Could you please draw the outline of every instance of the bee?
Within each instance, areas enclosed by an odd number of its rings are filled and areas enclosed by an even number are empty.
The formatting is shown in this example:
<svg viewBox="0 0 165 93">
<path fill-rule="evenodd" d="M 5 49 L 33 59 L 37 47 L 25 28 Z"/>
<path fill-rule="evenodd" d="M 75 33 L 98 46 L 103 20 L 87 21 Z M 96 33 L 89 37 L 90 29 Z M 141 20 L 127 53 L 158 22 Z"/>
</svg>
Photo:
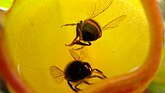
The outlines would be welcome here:
<svg viewBox="0 0 165 93">
<path fill-rule="evenodd" d="M 93 70 L 92 68 L 88 62 L 85 62 L 81 61 L 81 57 L 77 54 L 76 50 L 70 49 L 70 53 L 75 60 L 69 63 L 66 67 L 64 71 L 63 71 L 59 68 L 56 66 L 51 66 L 50 69 L 50 73 L 52 77 L 56 82 L 56 83 L 60 83 L 64 80 L 63 79 L 67 80 L 67 82 L 69 86 L 73 91 L 77 92 L 81 90 L 78 86 L 83 83 L 89 85 L 93 84 L 93 83 L 86 81 L 92 78 L 96 78 L 103 79 L 107 78 L 103 73 L 103 72 L 98 69 L 94 68 Z M 80 55 L 84 54 L 82 53 L 82 51 Z M 96 74 L 93 74 L 94 73 Z"/>
<path fill-rule="evenodd" d="M 91 45 L 91 41 L 94 41 L 98 39 L 102 36 L 102 31 L 104 31 L 111 28 L 114 28 L 120 25 L 118 24 L 121 23 L 126 17 L 126 15 L 122 15 L 116 18 L 108 23 L 102 27 L 92 18 L 94 18 L 102 13 L 110 7 L 113 1 L 114 0 L 98 0 L 94 3 L 91 3 L 95 5 L 90 5 L 94 7 L 90 9 L 94 10 L 93 11 L 90 17 L 87 19 L 83 21 L 81 19 L 81 21 L 77 23 L 65 24 L 60 27 L 67 26 L 76 26 L 76 36 L 73 41 L 69 44 L 64 44 L 67 46 L 72 46 L 76 44 L 79 45 L 85 46 L 89 46 Z"/>
</svg>

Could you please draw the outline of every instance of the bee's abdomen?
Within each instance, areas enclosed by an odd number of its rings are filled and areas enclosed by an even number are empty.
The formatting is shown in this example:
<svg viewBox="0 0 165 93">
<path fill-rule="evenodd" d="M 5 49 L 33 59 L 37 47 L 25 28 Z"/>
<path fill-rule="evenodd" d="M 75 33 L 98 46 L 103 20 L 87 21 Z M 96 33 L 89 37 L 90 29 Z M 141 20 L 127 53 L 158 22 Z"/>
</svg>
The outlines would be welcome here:
<svg viewBox="0 0 165 93">
<path fill-rule="evenodd" d="M 65 79 L 69 80 L 73 82 L 75 82 L 79 80 L 83 79 L 88 76 L 91 75 L 91 71 L 87 68 L 85 68 L 87 67 L 83 65 L 81 61 L 74 61 L 69 64 L 68 65 L 64 72 L 65 74 Z"/>
<path fill-rule="evenodd" d="M 82 31 L 82 37 L 84 41 L 93 41 L 97 39 L 97 36 L 93 33 L 90 32 L 86 30 Z"/>
<path fill-rule="evenodd" d="M 102 34 L 100 26 L 97 24 L 99 23 L 97 23 L 93 20 L 91 19 L 87 19 L 89 20 L 85 20 L 83 25 L 82 26 L 81 30 L 82 32 L 82 37 L 84 41 L 92 41 L 96 40 L 101 37 Z"/>
</svg>

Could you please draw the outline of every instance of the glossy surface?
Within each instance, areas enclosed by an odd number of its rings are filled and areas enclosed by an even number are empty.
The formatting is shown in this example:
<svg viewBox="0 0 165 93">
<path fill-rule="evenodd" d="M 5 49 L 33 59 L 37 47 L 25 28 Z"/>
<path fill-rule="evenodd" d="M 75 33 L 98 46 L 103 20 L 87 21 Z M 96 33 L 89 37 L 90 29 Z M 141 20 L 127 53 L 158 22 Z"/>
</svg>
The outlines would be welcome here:
<svg viewBox="0 0 165 93">
<path fill-rule="evenodd" d="M 87 13 L 89 9 L 83 7 L 87 7 L 86 3 L 91 1 L 87 0 L 81 1 L 79 2 L 75 1 L 74 3 L 70 1 L 64 0 L 65 1 L 44 0 L 40 1 L 28 0 L 20 1 L 22 0 L 17 0 L 14 6 L 10 12 L 6 15 L 7 17 L 5 23 L 5 34 L 6 44 L 9 45 L 8 51 L 11 55 L 11 57 L 14 61 L 13 62 L 18 71 L 20 76 L 25 79 L 36 92 L 37 93 L 43 93 L 47 92 L 51 93 L 58 92 L 64 93 L 71 92 L 66 84 L 56 85 L 51 78 L 48 70 L 50 66 L 55 64 L 60 66 L 60 68 L 64 68 L 65 64 L 73 59 L 69 56 L 68 49 L 63 45 L 67 42 L 71 41 L 75 36 L 75 28 L 61 29 L 60 25 L 67 23 L 73 22 L 77 22 L 88 17 Z M 146 58 L 148 54 L 150 44 L 149 31 L 149 26 L 146 19 L 143 8 L 139 0 L 115 0 L 110 9 L 103 15 L 96 18 L 97 21 L 99 21 L 101 26 L 112 20 L 120 15 L 124 14 L 128 15 L 127 19 L 117 28 L 113 29 L 113 31 L 109 31 L 105 32 L 103 38 L 92 44 L 94 45 L 88 48 L 88 53 L 90 57 L 90 64 L 101 69 L 109 77 L 120 75 L 124 73 L 127 73 L 139 67 L 143 63 Z M 85 6 L 81 7 L 82 3 Z M 106 17 L 106 20 L 101 19 Z M 81 16 L 77 16 L 78 13 Z M 76 14 L 76 17 L 72 16 Z M 107 22 L 107 17 L 109 19 Z"/>
</svg>

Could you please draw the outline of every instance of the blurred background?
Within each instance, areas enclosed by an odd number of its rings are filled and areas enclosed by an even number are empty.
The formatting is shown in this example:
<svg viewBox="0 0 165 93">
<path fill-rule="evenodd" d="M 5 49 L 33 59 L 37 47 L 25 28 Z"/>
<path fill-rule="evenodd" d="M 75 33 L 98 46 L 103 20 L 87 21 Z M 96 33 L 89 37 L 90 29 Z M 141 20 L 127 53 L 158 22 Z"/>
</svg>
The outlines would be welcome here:
<svg viewBox="0 0 165 93">
<path fill-rule="evenodd" d="M 160 67 L 156 76 L 153 81 L 146 90 L 145 93 L 165 93 L 165 72 L 164 74 L 165 70 L 165 56 L 164 58 L 165 52 L 165 47 L 162 54 L 162 61 Z M 7 10 L 10 6 L 11 8 L 12 4 L 13 0 L 0 0 L 0 9 Z M 165 0 L 158 0 L 158 4 L 159 4 L 162 15 L 162 18 L 164 22 L 164 27 L 165 25 Z M 5 82 L 1 76 L 0 74 L 0 93 L 10 93 L 7 88 L 5 84 Z"/>
</svg>

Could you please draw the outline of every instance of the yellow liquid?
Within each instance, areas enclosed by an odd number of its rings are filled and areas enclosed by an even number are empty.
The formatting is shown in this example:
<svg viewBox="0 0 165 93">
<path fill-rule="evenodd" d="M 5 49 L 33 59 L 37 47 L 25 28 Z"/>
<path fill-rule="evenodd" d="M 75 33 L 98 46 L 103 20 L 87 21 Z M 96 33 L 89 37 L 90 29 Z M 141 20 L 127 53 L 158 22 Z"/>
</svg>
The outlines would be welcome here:
<svg viewBox="0 0 165 93">
<path fill-rule="evenodd" d="M 20 76 L 25 79 L 32 89 L 37 93 L 70 93 L 74 92 L 68 86 L 66 81 L 60 84 L 56 84 L 54 80 L 51 76 L 49 70 L 50 66 L 56 66 L 63 70 L 70 61 L 74 60 L 69 51 L 70 47 L 64 45 L 70 43 L 75 38 L 76 32 L 76 26 L 70 26 L 61 28 L 61 25 L 72 23 L 76 23 L 80 21 L 89 18 L 91 12 L 90 4 L 94 0 L 45 0 L 28 0 L 20 1 L 18 0 L 15 4 L 11 11 L 7 14 L 5 26 L 6 44 L 8 45 L 8 49 L 14 64 Z M 102 37 L 97 40 L 93 42 L 91 46 L 86 47 L 87 57 L 86 61 L 91 64 L 92 68 L 97 68 L 101 70 L 107 77 L 111 77 L 123 74 L 128 73 L 137 68 L 143 63 L 147 55 L 149 46 L 149 26 L 146 19 L 144 12 L 139 0 L 113 0 L 112 5 L 104 12 L 98 16 L 94 18 L 100 25 L 102 27 L 114 19 L 122 15 L 127 15 L 126 19 L 117 27 L 113 29 L 109 29 L 102 32 Z"/>
</svg>

